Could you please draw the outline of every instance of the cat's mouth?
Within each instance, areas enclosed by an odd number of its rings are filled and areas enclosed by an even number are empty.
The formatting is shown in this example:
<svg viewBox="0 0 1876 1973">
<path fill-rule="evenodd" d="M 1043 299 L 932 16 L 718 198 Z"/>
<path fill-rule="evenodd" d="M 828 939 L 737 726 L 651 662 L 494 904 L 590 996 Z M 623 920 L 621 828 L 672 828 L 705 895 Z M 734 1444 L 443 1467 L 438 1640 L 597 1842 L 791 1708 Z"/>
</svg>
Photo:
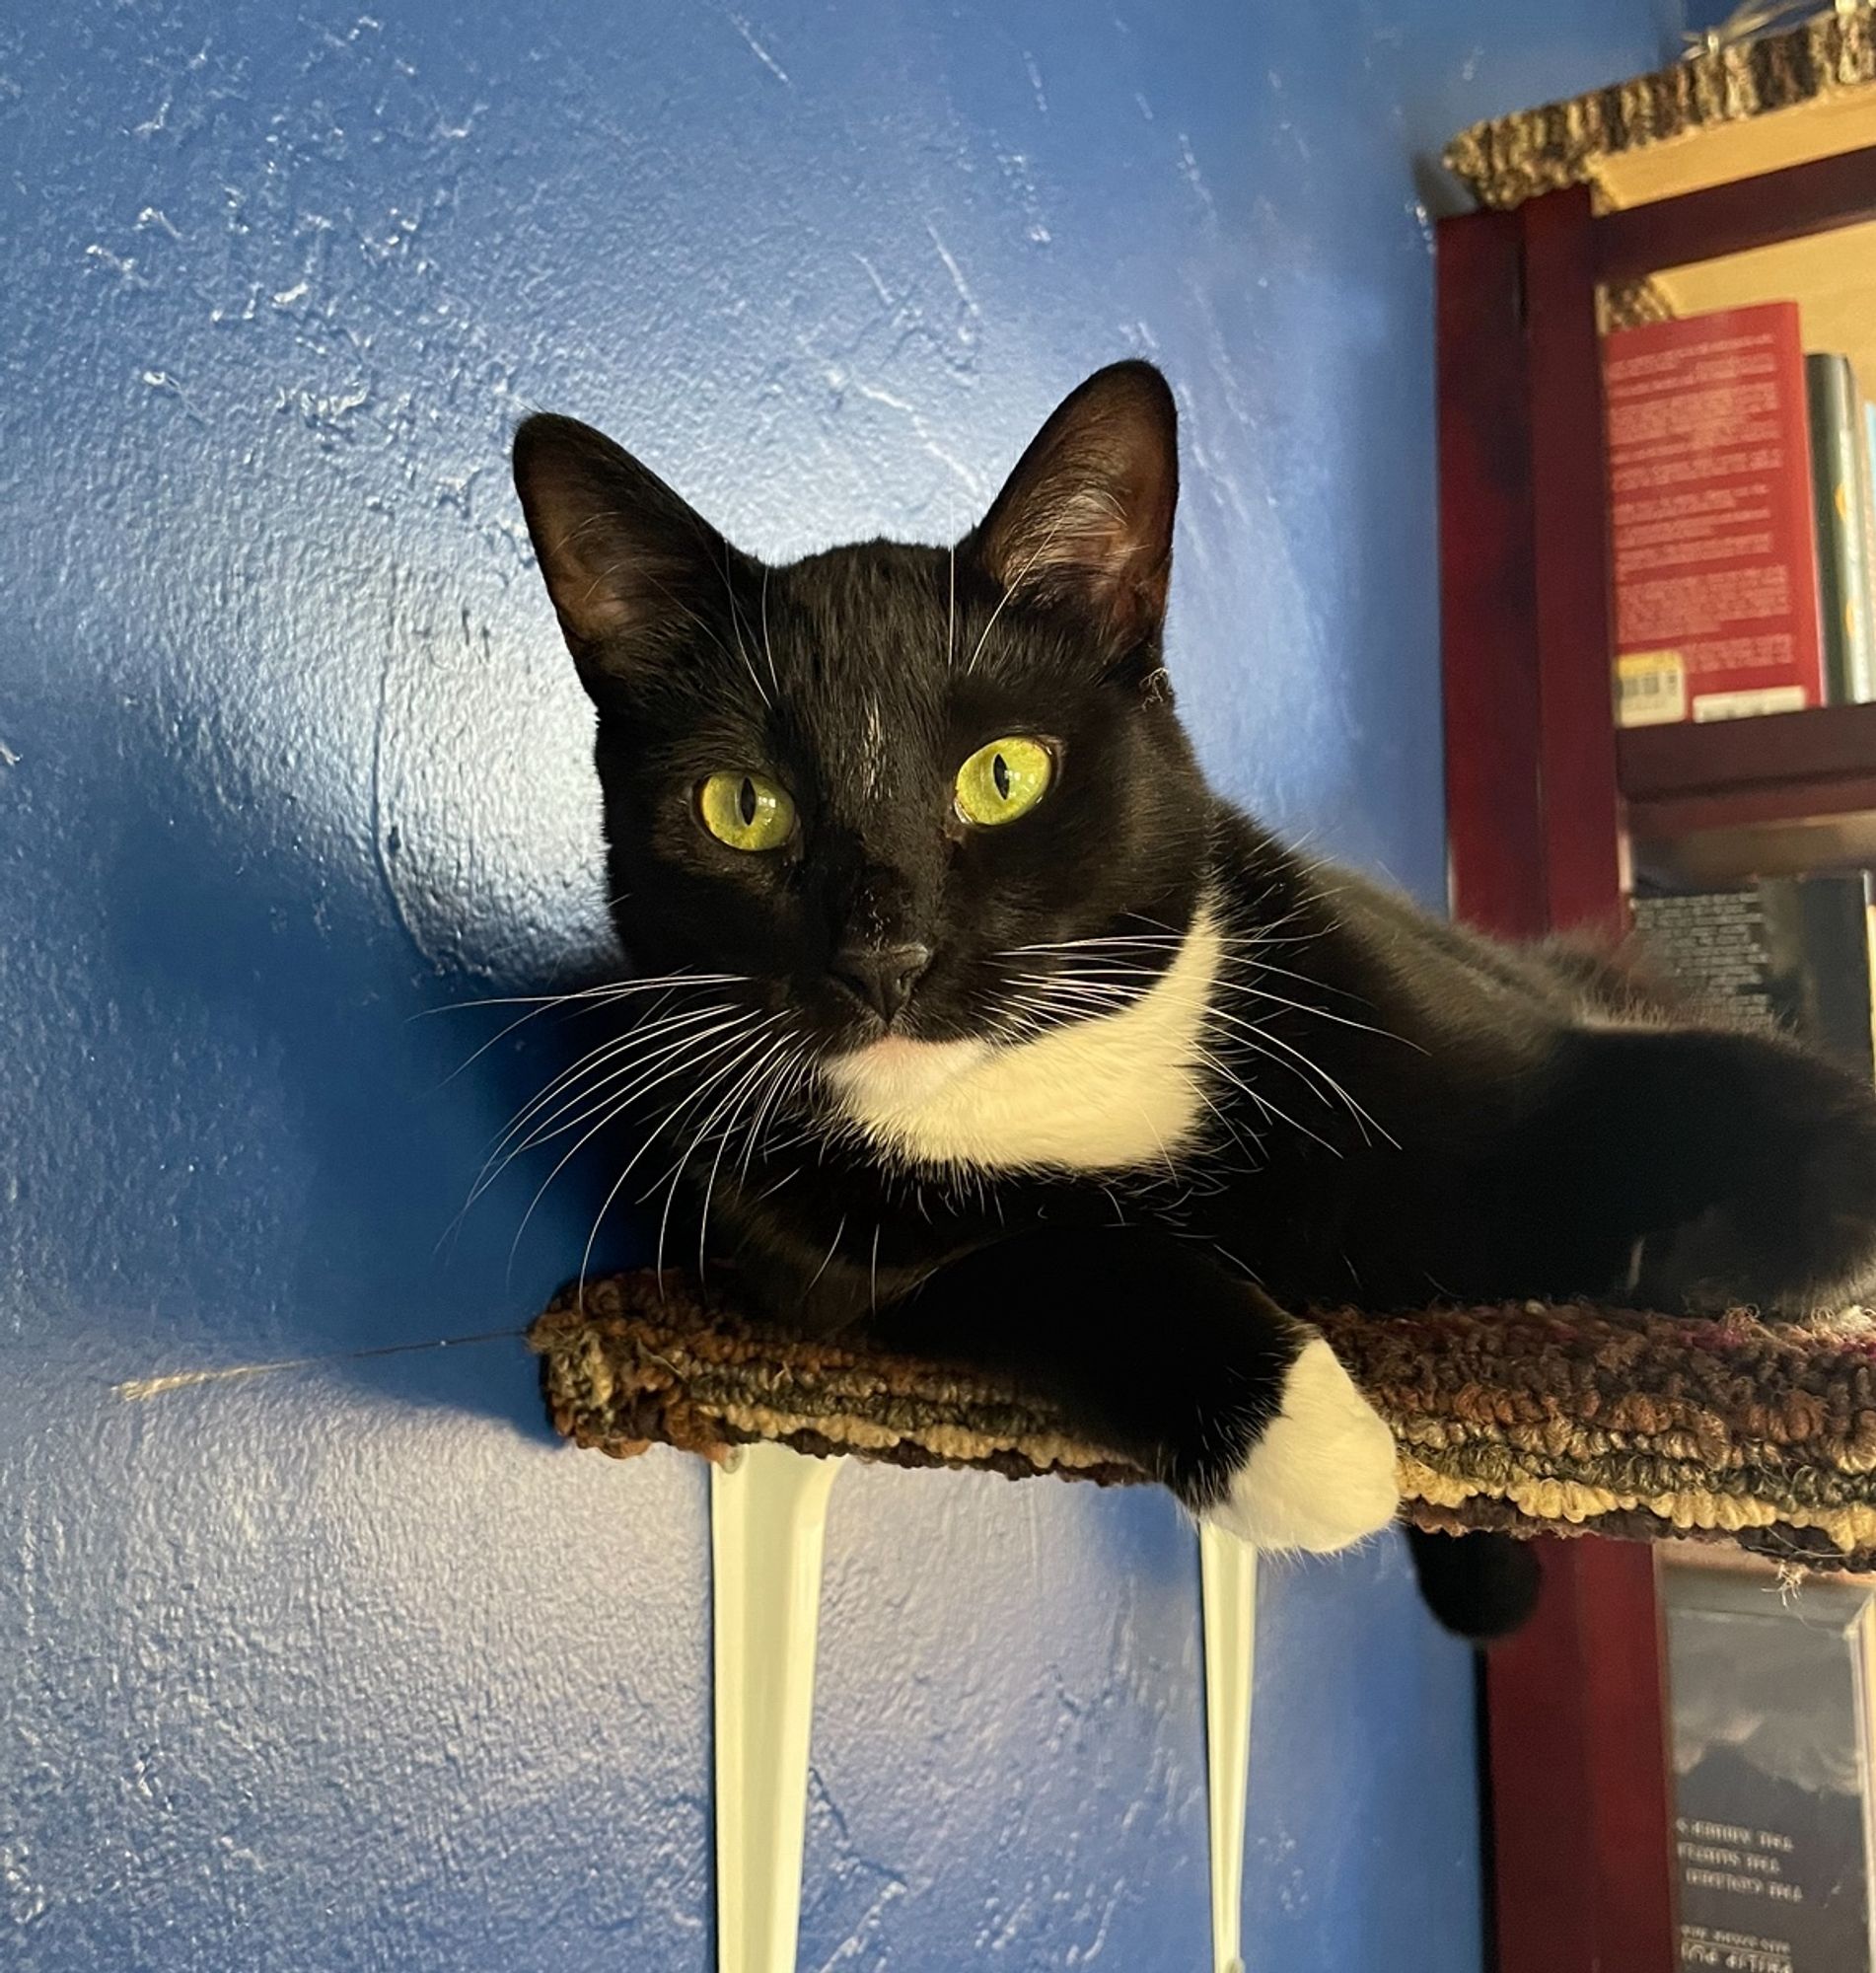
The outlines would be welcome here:
<svg viewBox="0 0 1876 1973">
<path fill-rule="evenodd" d="M 922 1041 L 889 1033 L 872 1042 L 823 1062 L 823 1077 L 842 1103 L 864 1115 L 917 1108 L 985 1059 L 993 1044 L 973 1038 L 944 1041 Z"/>
</svg>

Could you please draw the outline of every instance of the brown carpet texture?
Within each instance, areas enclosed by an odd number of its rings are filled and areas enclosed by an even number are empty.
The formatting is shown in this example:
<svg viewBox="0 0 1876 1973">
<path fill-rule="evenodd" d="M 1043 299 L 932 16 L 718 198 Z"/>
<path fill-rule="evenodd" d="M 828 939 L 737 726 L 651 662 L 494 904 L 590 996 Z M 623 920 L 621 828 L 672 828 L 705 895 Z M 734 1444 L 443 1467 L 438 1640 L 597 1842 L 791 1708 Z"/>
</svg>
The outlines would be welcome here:
<svg viewBox="0 0 1876 1973">
<path fill-rule="evenodd" d="M 1861 1314 L 1823 1330 L 1761 1322 L 1743 1311 L 1717 1321 L 1530 1302 L 1378 1315 L 1345 1308 L 1311 1312 L 1397 1436 L 1406 1516 L 1422 1528 L 1728 1541 L 1808 1567 L 1876 1571 L 1876 1329 Z M 530 1329 L 554 1428 L 577 1443 L 627 1458 L 661 1442 L 716 1459 L 753 1439 L 778 1440 L 806 1453 L 1123 1485 L 1147 1480 L 1137 1468 L 1073 1434 L 1045 1399 L 967 1368 L 881 1353 L 837 1340 L 803 1341 L 701 1305 L 692 1280 L 645 1272 L 587 1281 L 583 1296 L 565 1289 Z"/>
<path fill-rule="evenodd" d="M 1455 137 L 1442 160 L 1487 206 L 1506 208 L 1563 185 L 1596 181 L 1599 161 L 1709 129 L 1869 89 L 1876 76 L 1876 23 L 1867 8 L 1840 14 L 1820 1 L 1807 19 L 1771 33 L 1724 37 L 1653 73 L 1472 126 Z"/>
</svg>

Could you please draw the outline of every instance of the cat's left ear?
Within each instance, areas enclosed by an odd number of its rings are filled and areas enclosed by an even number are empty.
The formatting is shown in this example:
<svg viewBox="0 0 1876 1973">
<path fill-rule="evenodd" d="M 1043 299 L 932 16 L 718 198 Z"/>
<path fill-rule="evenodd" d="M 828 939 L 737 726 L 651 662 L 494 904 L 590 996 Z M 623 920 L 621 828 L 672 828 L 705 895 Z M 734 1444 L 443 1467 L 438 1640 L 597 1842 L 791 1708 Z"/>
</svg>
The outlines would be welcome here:
<svg viewBox="0 0 1876 1973">
<path fill-rule="evenodd" d="M 1158 632 L 1166 608 L 1178 484 L 1176 408 L 1170 388 L 1154 366 L 1134 359 L 1109 366 L 1088 379 L 1060 404 L 1026 451 L 967 547 L 1007 593 L 1073 608 L 1120 652 Z"/>
</svg>

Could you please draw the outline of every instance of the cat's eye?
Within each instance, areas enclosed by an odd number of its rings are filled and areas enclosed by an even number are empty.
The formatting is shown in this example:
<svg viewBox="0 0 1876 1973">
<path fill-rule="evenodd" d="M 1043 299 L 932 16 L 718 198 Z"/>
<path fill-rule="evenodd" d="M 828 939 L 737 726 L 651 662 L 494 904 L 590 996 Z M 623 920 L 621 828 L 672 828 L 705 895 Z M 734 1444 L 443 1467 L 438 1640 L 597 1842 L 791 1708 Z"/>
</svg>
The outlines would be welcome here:
<svg viewBox="0 0 1876 1973">
<path fill-rule="evenodd" d="M 759 774 L 744 771 L 721 771 L 708 776 L 696 789 L 696 810 L 701 822 L 710 835 L 731 848 L 748 851 L 765 851 L 782 847 L 794 833 L 796 810 L 792 797 L 779 784 Z"/>
<path fill-rule="evenodd" d="M 1012 821 L 1033 809 L 1046 794 L 1055 773 L 1053 752 L 1042 741 L 1027 736 L 1006 736 L 978 749 L 965 761 L 956 777 L 955 798 L 958 812 L 965 821 L 975 826 L 995 826 Z"/>
</svg>

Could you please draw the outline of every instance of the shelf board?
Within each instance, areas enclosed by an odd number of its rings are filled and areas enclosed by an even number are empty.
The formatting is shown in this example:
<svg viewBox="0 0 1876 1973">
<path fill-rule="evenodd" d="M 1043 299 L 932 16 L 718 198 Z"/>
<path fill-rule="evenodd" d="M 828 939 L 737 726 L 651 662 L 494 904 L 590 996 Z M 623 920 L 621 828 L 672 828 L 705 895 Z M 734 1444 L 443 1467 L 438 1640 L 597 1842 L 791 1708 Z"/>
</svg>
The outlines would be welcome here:
<svg viewBox="0 0 1876 1973">
<path fill-rule="evenodd" d="M 1875 809 L 1799 820 L 1730 825 L 1723 822 L 1675 827 L 1674 834 L 1653 824 L 1654 811 L 1630 825 L 1630 868 L 1634 880 L 1670 890 L 1725 888 L 1757 879 L 1876 868 L 1876 813 Z M 1670 827 L 1683 819 L 1667 816 Z"/>
<path fill-rule="evenodd" d="M 1876 811 L 1876 703 L 1861 703 L 1745 719 L 1623 729 L 1618 738 L 1618 781 L 1628 806 L 1630 832 L 1639 839 L 1662 840 L 1707 830 L 1746 829 Z"/>
<path fill-rule="evenodd" d="M 1631 280 L 1720 257 L 1744 254 L 1876 220 L 1876 145 L 1858 148 L 1769 173 L 1619 209 L 1602 215 L 1596 222 L 1599 268 L 1604 281 Z"/>
</svg>

